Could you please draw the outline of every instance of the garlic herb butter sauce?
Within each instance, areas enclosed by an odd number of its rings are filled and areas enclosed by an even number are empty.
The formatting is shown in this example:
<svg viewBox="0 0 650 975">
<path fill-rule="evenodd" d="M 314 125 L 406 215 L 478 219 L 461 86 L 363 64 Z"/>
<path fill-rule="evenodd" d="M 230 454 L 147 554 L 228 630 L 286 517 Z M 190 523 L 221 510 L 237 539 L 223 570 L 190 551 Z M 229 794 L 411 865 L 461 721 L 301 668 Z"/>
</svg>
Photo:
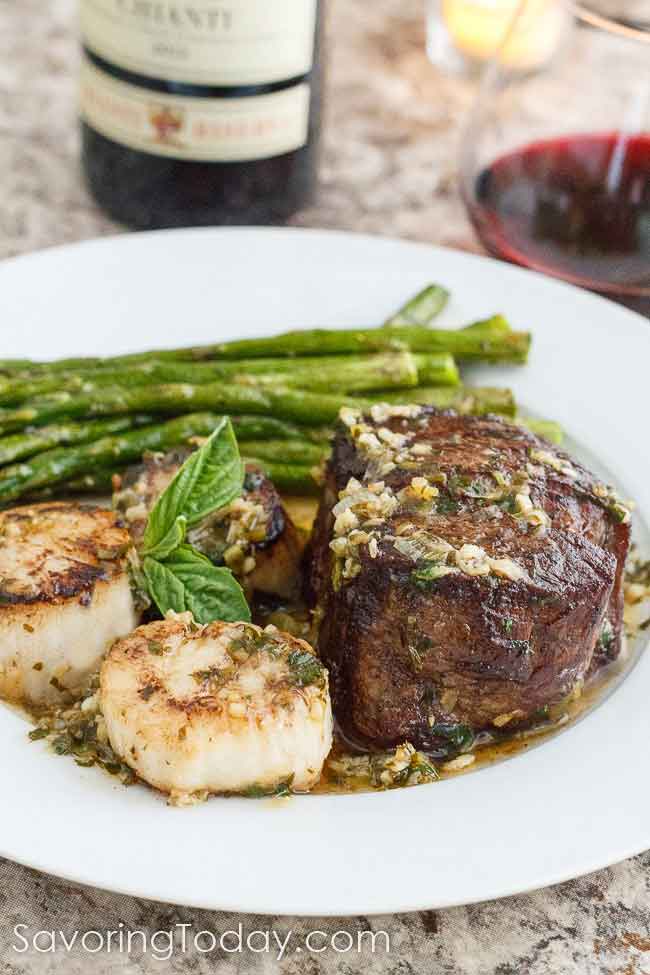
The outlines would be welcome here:
<svg viewBox="0 0 650 975">
<path fill-rule="evenodd" d="M 320 779 L 310 794 L 344 794 L 385 789 L 443 780 L 517 756 L 548 740 L 586 715 L 601 703 L 631 671 L 642 650 L 644 631 L 650 625 L 648 603 L 650 596 L 650 562 L 643 562 L 633 550 L 628 566 L 626 593 L 626 636 L 621 654 L 615 661 L 599 667 L 585 683 L 578 695 L 574 694 L 564 702 L 547 710 L 538 723 L 523 730 L 508 731 L 507 726 L 477 735 L 472 747 L 447 761 L 439 759 L 432 761 L 406 743 L 388 752 L 367 752 L 345 738 L 339 729 L 335 730 L 334 743 Z M 98 755 L 94 740 L 89 742 L 87 760 L 66 748 L 70 731 L 77 727 L 87 728 L 88 722 L 81 715 L 92 711 L 90 694 L 86 703 L 80 702 L 30 712 L 12 705 L 12 709 L 37 726 L 29 735 L 34 740 L 44 736 L 38 729 L 50 728 L 58 732 L 53 741 L 53 750 L 59 754 L 72 754 L 81 766 L 98 765 L 127 785 L 137 781 L 135 775 L 114 756 L 112 761 L 110 747 L 100 737 Z M 313 638 L 311 615 L 306 606 L 298 602 L 291 604 L 258 600 L 252 608 L 254 622 L 263 627 L 270 623 L 308 641 Z M 288 513 L 296 525 L 307 534 L 311 530 L 318 502 L 311 498 L 283 498 Z M 279 799 L 267 799 L 266 805 L 277 805 Z"/>
</svg>

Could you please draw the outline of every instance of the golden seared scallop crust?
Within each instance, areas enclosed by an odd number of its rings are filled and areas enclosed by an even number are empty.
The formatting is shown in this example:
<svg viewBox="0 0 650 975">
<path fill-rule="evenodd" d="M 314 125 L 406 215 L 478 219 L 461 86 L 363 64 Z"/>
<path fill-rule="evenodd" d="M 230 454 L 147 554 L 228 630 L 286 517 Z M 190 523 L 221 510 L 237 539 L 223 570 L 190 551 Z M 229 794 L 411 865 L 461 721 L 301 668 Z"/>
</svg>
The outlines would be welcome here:
<svg viewBox="0 0 650 975">
<path fill-rule="evenodd" d="M 124 556 L 131 542 L 128 532 L 113 512 L 96 506 L 59 502 L 13 508 L 0 513 L 0 698 L 32 705 L 52 704 L 82 690 L 87 677 L 97 666 L 109 644 L 137 624 Z"/>
<path fill-rule="evenodd" d="M 97 506 L 55 502 L 13 508 L 0 513 L 0 603 L 5 604 L 30 604 L 36 602 L 56 602 L 91 591 L 97 580 L 107 581 L 122 572 L 122 557 L 128 549 L 130 538 L 124 525 L 112 511 Z"/>
<path fill-rule="evenodd" d="M 170 794 L 271 792 L 285 782 L 296 791 L 308 791 L 316 782 L 331 746 L 332 720 L 327 673 L 308 644 L 270 626 L 263 630 L 251 624 L 214 622 L 202 627 L 194 623 L 188 613 L 142 626 L 113 645 L 102 666 L 100 684 L 100 703 L 112 749 L 148 783 Z"/>
</svg>

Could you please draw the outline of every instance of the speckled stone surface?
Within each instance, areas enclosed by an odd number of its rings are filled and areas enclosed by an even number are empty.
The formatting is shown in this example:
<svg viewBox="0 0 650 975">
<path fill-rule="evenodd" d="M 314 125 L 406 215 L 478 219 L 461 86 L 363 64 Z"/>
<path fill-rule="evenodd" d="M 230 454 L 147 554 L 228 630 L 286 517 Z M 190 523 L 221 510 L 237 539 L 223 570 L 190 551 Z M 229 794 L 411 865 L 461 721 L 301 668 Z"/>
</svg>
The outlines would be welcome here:
<svg viewBox="0 0 650 975">
<path fill-rule="evenodd" d="M 426 62 L 423 14 L 419 0 L 375 0 L 371 2 L 334 0 L 329 5 L 329 87 L 325 125 L 325 145 L 318 205 L 296 218 L 295 223 L 394 235 L 477 249 L 455 187 L 456 123 L 471 100 L 472 85 L 444 79 Z M 115 232 L 121 229 L 100 214 L 85 190 L 79 170 L 75 78 L 78 55 L 75 34 L 75 0 L 0 0 L 0 257 Z"/>
<path fill-rule="evenodd" d="M 228 915 L 171 907 L 70 885 L 0 859 L 0 971 L 5 975 L 96 975 L 168 972 L 321 975 L 411 975 L 573 975 L 650 973 L 650 853 L 604 871 L 548 890 L 472 907 L 388 917 L 322 921 Z M 329 96 L 321 194 L 317 205 L 294 222 L 396 235 L 478 250 L 456 191 L 454 165 L 459 119 L 473 96 L 470 83 L 442 78 L 425 59 L 422 5 L 416 0 L 331 0 Z M 0 257 L 121 230 L 96 211 L 83 186 L 78 167 L 74 76 L 77 56 L 74 32 L 74 0 L 0 0 Z M 268 952 L 200 952 L 211 943 L 208 937 L 183 951 L 178 935 L 173 955 L 164 961 L 165 935 L 157 941 L 163 951 L 152 951 L 151 936 L 181 923 L 193 926 L 187 932 L 236 930 L 241 922 L 244 933 L 271 928 L 282 941 L 292 929 L 291 944 L 279 961 L 277 947 Z M 143 931 L 148 951 L 136 937 L 132 953 L 106 948 L 96 953 L 97 937 L 68 952 L 59 940 L 56 953 L 25 946 L 13 929 L 22 923 L 21 933 L 30 941 L 40 929 L 58 929 L 69 939 L 76 932 Z M 339 950 L 349 941 L 341 935 L 333 948 L 311 953 L 300 947 L 306 933 L 317 928 L 328 932 L 386 931 L 390 938 L 390 953 L 378 940 L 376 953 Z M 39 948 L 48 948 L 47 938 L 40 937 Z"/>
</svg>

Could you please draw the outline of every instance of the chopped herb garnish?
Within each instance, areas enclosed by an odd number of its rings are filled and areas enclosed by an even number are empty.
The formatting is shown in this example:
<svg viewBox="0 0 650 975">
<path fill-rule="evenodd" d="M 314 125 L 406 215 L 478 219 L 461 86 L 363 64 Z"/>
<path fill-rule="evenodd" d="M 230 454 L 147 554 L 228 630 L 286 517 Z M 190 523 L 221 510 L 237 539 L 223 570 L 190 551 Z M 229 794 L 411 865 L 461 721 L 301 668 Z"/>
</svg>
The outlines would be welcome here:
<svg viewBox="0 0 650 975">
<path fill-rule="evenodd" d="M 473 730 L 467 725 L 459 723 L 454 724 L 436 723 L 430 729 L 432 735 L 441 737 L 447 740 L 452 747 L 460 751 L 465 751 L 473 745 L 475 738 Z"/>
<path fill-rule="evenodd" d="M 605 618 L 602 625 L 597 645 L 597 649 L 607 654 L 613 648 L 615 634 L 614 629 L 609 619 Z"/>
<path fill-rule="evenodd" d="M 71 737 L 67 734 L 63 734 L 54 739 L 52 743 L 52 747 L 55 753 L 59 755 L 69 755 L 72 750 L 73 745 Z"/>
<path fill-rule="evenodd" d="M 49 733 L 48 729 L 42 728 L 35 728 L 29 732 L 28 736 L 30 740 L 34 741 L 42 739 L 47 737 Z"/>
<path fill-rule="evenodd" d="M 110 766 L 111 774 L 117 774 L 124 785 L 129 785 L 136 781 L 135 773 L 126 765 L 120 761 L 108 743 L 98 741 L 97 712 L 92 709 L 81 711 L 82 699 L 73 705 L 64 709 L 58 706 L 41 719 L 40 725 L 28 733 L 30 740 L 51 738 L 51 747 L 55 754 L 66 756 L 71 755 L 79 766 L 85 768 L 97 765 L 103 768 Z M 96 691 L 98 677 L 95 677 L 89 688 L 89 696 Z M 65 723 L 65 731 L 61 730 L 61 718 Z"/>
<path fill-rule="evenodd" d="M 514 622 L 511 618 L 506 618 L 503 622 L 503 626 L 506 633 L 509 634 L 511 633 L 513 628 Z"/>
<path fill-rule="evenodd" d="M 410 766 L 410 774 L 419 773 L 420 775 L 432 780 L 438 778 L 438 773 L 435 767 L 422 754 L 418 752 L 414 761 L 413 759 Z"/>
<path fill-rule="evenodd" d="M 192 673 L 192 678 L 199 684 L 203 684 L 214 679 L 219 677 L 221 672 L 215 665 L 209 668 L 202 670 L 198 670 Z"/>
<path fill-rule="evenodd" d="M 446 576 L 457 573 L 455 569 L 440 562 L 432 562 L 428 563 L 424 562 L 422 566 L 415 570 L 411 574 L 411 580 L 417 585 L 424 588 Z"/>
<path fill-rule="evenodd" d="M 503 498 L 495 502 L 500 509 L 507 513 L 514 514 L 518 512 L 518 508 L 514 495 L 508 495 Z"/>
<path fill-rule="evenodd" d="M 326 765 L 327 778 L 346 788 L 356 788 L 364 786 L 382 790 L 411 786 L 432 781 L 438 778 L 438 772 L 427 756 L 413 747 L 408 741 L 392 750 L 375 754 L 349 755 L 345 754 L 328 758 Z"/>
<path fill-rule="evenodd" d="M 276 787 L 271 787 L 259 785 L 254 785 L 245 790 L 242 794 L 244 797 L 257 799 L 262 798 L 286 797 L 291 795 L 291 788 L 293 780 L 293 774 L 286 781 L 279 783 Z"/>
<path fill-rule="evenodd" d="M 165 650 L 164 645 L 158 641 L 152 640 L 148 640 L 147 644 L 149 652 L 155 655 L 163 655 Z"/>
<path fill-rule="evenodd" d="M 304 687 L 312 685 L 323 686 L 325 676 L 322 664 L 314 655 L 306 651 L 292 651 L 287 658 L 287 663 L 298 686 Z"/>
<path fill-rule="evenodd" d="M 458 512 L 460 505 L 458 500 L 448 495 L 441 495 L 437 501 L 436 506 L 436 512 L 440 514 L 454 514 Z"/>
<path fill-rule="evenodd" d="M 252 653 L 255 648 L 254 641 L 251 634 L 245 632 L 245 634 L 232 640 L 229 647 L 229 652 L 233 653 L 242 653 L 240 652 Z"/>
</svg>

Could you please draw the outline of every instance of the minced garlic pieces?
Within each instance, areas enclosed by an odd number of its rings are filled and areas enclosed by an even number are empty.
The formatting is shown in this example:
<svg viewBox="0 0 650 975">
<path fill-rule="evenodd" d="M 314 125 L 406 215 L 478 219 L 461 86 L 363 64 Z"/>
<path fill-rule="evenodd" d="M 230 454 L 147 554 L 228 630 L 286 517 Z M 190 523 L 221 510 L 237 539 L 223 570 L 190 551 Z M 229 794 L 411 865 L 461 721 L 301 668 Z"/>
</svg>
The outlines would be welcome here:
<svg viewBox="0 0 650 975">
<path fill-rule="evenodd" d="M 263 505 L 241 496 L 231 503 L 226 514 L 230 520 L 228 531 L 227 541 L 231 542 L 244 536 L 249 541 L 259 542 L 264 540 L 266 536 L 266 530 L 267 514 Z"/>
<path fill-rule="evenodd" d="M 415 457 L 428 456 L 433 452 L 433 448 L 432 444 L 426 443 L 414 443 L 410 448 L 410 454 Z"/>
<path fill-rule="evenodd" d="M 519 512 L 527 523 L 535 529 L 535 534 L 543 534 L 547 531 L 551 524 L 551 518 L 542 508 L 534 506 L 528 494 L 520 493 L 515 495 L 515 503 Z"/>
<path fill-rule="evenodd" d="M 591 498 L 609 513 L 618 523 L 625 524 L 629 523 L 635 506 L 633 501 L 622 499 L 613 487 L 601 482 L 597 482 L 589 485 L 586 490 Z M 530 459 L 546 465 L 563 474 L 573 479 L 578 478 L 578 472 L 567 462 L 555 456 L 551 452 L 531 449 L 528 454 Z M 529 463 L 528 472 L 531 476 L 539 470 Z"/>
<path fill-rule="evenodd" d="M 353 529 L 359 527 L 359 520 L 357 516 L 351 508 L 345 508 L 336 518 L 333 530 L 336 537 L 341 536 L 346 534 Z"/>
<path fill-rule="evenodd" d="M 399 501 L 390 488 L 380 481 L 364 485 L 355 478 L 350 478 L 345 488 L 339 495 L 339 500 L 332 510 L 335 518 L 333 529 L 334 537 L 330 543 L 330 547 L 340 564 L 335 568 L 335 580 L 339 575 L 345 580 L 355 578 L 361 570 L 358 548 L 365 545 L 371 558 L 376 558 L 379 552 L 376 528 L 384 522 L 395 510 Z"/>
<path fill-rule="evenodd" d="M 476 577 L 492 575 L 511 581 L 520 581 L 528 578 L 526 571 L 520 564 L 507 557 L 492 557 L 481 547 L 475 544 L 465 543 L 457 549 L 448 542 L 419 529 L 409 534 L 398 530 L 393 540 L 394 549 L 420 565 L 418 571 L 427 573 L 427 579 L 433 580 L 457 572 Z"/>
<path fill-rule="evenodd" d="M 359 432 L 355 438 L 357 446 L 368 457 L 372 459 L 380 458 L 385 452 L 385 448 L 380 441 L 376 434 L 369 428 L 363 430 L 363 425 L 359 424 L 358 426 L 352 428 L 353 434 L 357 429 Z"/>
<path fill-rule="evenodd" d="M 124 513 L 125 520 L 130 523 L 148 518 L 148 510 L 144 501 L 142 501 L 137 504 L 128 507 Z M 14 523 L 10 523 L 7 527 L 6 534 L 9 534 L 9 529 L 14 527 Z"/>
<path fill-rule="evenodd" d="M 246 575 L 252 572 L 256 566 L 256 561 L 250 549 L 254 543 L 263 541 L 266 536 L 267 526 L 267 513 L 262 505 L 244 497 L 239 497 L 226 510 L 225 514 L 229 521 L 226 541 L 228 546 L 223 555 L 224 563 L 235 572 Z"/>
<path fill-rule="evenodd" d="M 519 493 L 515 495 L 515 503 L 520 513 L 525 515 L 529 513 L 533 510 L 533 504 L 528 494 Z"/>
<path fill-rule="evenodd" d="M 577 478 L 578 474 L 574 467 L 568 462 L 558 457 L 549 451 L 532 448 L 529 452 L 530 459 L 537 463 L 543 464 L 568 477 L 573 479 Z"/>
<path fill-rule="evenodd" d="M 399 492 L 398 496 L 399 500 L 405 500 L 412 499 L 426 501 L 433 500 L 439 496 L 439 490 L 437 486 L 432 485 L 426 477 L 420 476 L 416 476 L 411 479 L 410 484 Z"/>
<path fill-rule="evenodd" d="M 373 754 L 353 755 L 345 754 L 330 758 L 326 762 L 326 772 L 334 775 L 340 784 L 349 788 L 355 788 L 366 785 L 376 789 L 389 789 L 433 782 L 438 776 L 437 771 L 425 754 L 416 750 L 410 742 L 405 742 L 391 751 Z"/>
<path fill-rule="evenodd" d="M 392 490 L 386 486 L 383 481 L 372 482 L 365 485 L 352 476 L 339 496 L 339 500 L 333 509 L 333 513 L 337 519 L 345 510 L 352 510 L 361 521 L 378 518 L 384 520 L 391 516 L 397 507 L 399 501 Z"/>
<path fill-rule="evenodd" d="M 422 407 L 416 404 L 394 405 L 383 403 L 377 403 L 370 407 L 370 414 L 374 422 L 379 423 L 385 423 L 388 419 L 396 417 L 403 418 L 416 418 L 422 413 Z"/>
<path fill-rule="evenodd" d="M 475 763 L 475 755 L 470 753 L 461 755 L 456 758 L 445 763 L 442 767 L 444 771 L 449 771 L 453 772 L 460 771 Z"/>
<path fill-rule="evenodd" d="M 385 476 L 402 463 L 411 459 L 411 443 L 415 435 L 412 431 L 397 433 L 382 425 L 374 429 L 370 424 L 364 423 L 363 412 L 344 406 L 339 413 L 339 418 L 348 429 L 358 451 L 366 460 L 368 465 L 363 480 Z M 422 407 L 406 405 L 392 406 L 385 404 L 375 404 L 370 410 L 370 414 L 375 423 L 380 424 L 393 417 L 414 418 L 421 412 Z"/>
<path fill-rule="evenodd" d="M 523 711 L 520 709 L 516 709 L 510 712 L 501 714 L 495 717 L 492 721 L 492 723 L 495 727 L 500 728 L 505 726 L 513 720 L 523 716 Z"/>
<path fill-rule="evenodd" d="M 527 576 L 525 569 L 513 560 L 508 558 L 490 558 L 489 561 L 491 572 L 498 577 L 506 579 L 510 581 L 519 581 L 525 579 Z"/>
<path fill-rule="evenodd" d="M 385 427 L 380 427 L 377 431 L 377 435 L 379 439 L 393 449 L 399 451 L 403 449 L 408 443 L 412 436 L 411 435 L 396 433 Z"/>
<path fill-rule="evenodd" d="M 177 790 L 172 790 L 168 796 L 167 803 L 169 806 L 183 808 L 200 805 L 208 799 L 210 793 L 206 790 L 200 790 L 193 792 L 188 792 Z"/>
<path fill-rule="evenodd" d="M 490 574 L 490 562 L 489 558 L 484 550 L 478 546 L 471 544 L 465 544 L 459 549 L 455 551 L 455 558 L 456 566 L 464 573 L 471 576 L 483 576 Z"/>
<path fill-rule="evenodd" d="M 472 576 L 483 576 L 493 574 L 511 581 L 517 581 L 525 578 L 526 572 L 519 564 L 508 558 L 492 558 L 478 545 L 466 544 L 454 553 L 456 565 L 464 574 Z"/>
<path fill-rule="evenodd" d="M 592 486 L 592 491 L 594 495 L 598 500 L 603 502 L 606 509 L 615 517 L 618 522 L 625 524 L 629 523 L 634 505 L 633 501 L 623 501 L 618 495 L 614 489 L 602 483 L 597 483 Z"/>
<path fill-rule="evenodd" d="M 363 415 L 360 410 L 343 406 L 339 412 L 339 418 L 342 423 L 349 428 L 350 428 L 357 424 Z"/>
<path fill-rule="evenodd" d="M 415 562 L 425 560 L 430 563 L 445 562 L 450 553 L 454 552 L 453 545 L 427 532 L 423 529 L 416 529 L 410 522 L 396 527 L 393 545 L 398 552 Z"/>
<path fill-rule="evenodd" d="M 399 465 L 414 458 L 428 456 L 433 451 L 430 444 L 413 442 L 414 432 L 395 432 L 383 425 L 392 417 L 414 418 L 423 410 L 418 406 L 393 406 L 381 403 L 370 407 L 370 415 L 377 428 L 365 423 L 362 411 L 348 407 L 341 408 L 339 415 L 341 421 L 348 429 L 357 449 L 368 463 L 362 482 L 351 477 L 333 509 L 334 521 L 331 549 L 337 558 L 333 573 L 334 587 L 338 586 L 340 579 L 352 579 L 360 573 L 359 547 L 365 545 L 371 558 L 376 558 L 379 552 L 379 533 L 375 530 L 394 513 L 400 502 L 408 501 L 431 502 L 439 496 L 439 488 L 426 477 L 417 474 L 397 495 L 380 479 Z M 432 547 L 429 539 L 416 532 L 412 538 L 394 538 L 395 548 L 415 562 L 424 559 L 429 570 L 437 569 L 438 576 L 459 572 L 476 577 L 492 575 L 516 582 L 527 577 L 526 570 L 510 558 L 492 558 L 478 545 L 464 544 L 456 548 L 441 539 Z M 535 508 L 529 496 L 530 488 L 526 471 L 515 473 L 512 480 L 497 472 L 493 474 L 501 493 L 513 494 L 520 514 L 538 533 L 546 531 L 550 524 L 550 517 L 540 508 Z M 539 460 L 548 457 L 552 463 L 562 463 L 550 453 L 533 451 Z M 396 536 L 411 534 L 396 528 Z"/>
</svg>

